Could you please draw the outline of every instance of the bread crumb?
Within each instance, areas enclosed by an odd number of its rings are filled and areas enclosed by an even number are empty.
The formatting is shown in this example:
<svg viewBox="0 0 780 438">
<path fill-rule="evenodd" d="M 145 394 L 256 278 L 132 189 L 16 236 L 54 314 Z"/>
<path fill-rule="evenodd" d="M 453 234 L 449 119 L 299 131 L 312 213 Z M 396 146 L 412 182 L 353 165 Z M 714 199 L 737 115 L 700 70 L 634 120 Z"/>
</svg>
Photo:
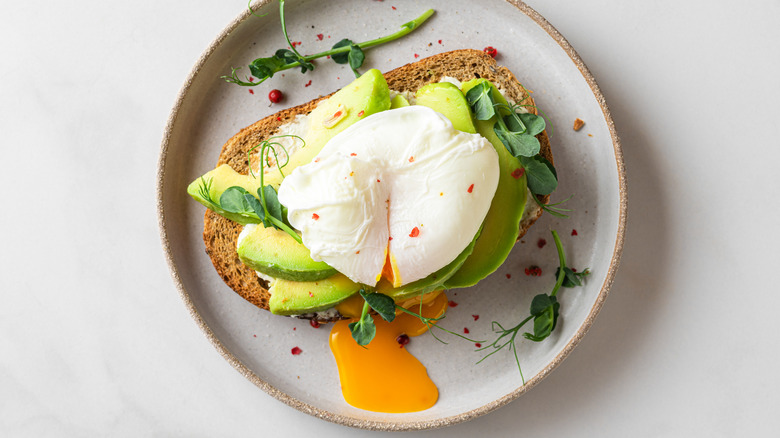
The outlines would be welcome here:
<svg viewBox="0 0 780 438">
<path fill-rule="evenodd" d="M 579 131 L 585 124 L 585 122 L 579 118 L 576 118 L 573 125 L 573 128 L 575 131 Z"/>
</svg>

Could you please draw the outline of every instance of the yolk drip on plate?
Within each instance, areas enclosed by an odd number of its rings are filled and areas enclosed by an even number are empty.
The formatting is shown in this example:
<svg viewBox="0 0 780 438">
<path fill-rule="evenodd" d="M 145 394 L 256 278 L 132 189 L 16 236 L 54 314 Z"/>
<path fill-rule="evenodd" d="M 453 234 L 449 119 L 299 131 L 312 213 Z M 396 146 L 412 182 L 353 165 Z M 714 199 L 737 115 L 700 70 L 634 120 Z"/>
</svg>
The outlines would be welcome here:
<svg viewBox="0 0 780 438">
<path fill-rule="evenodd" d="M 438 398 L 438 389 L 428 376 L 426 368 L 400 344 L 395 340 L 402 334 L 412 337 L 425 333 L 428 329 L 426 325 L 416 317 L 400 312 L 392 322 L 384 321 L 380 316 L 373 316 L 377 335 L 365 348 L 358 345 L 352 337 L 348 325 L 352 320 L 340 321 L 334 324 L 330 337 L 330 346 L 336 360 L 341 382 L 341 387 L 345 400 L 351 405 L 361 409 L 378 412 L 393 413 L 415 412 L 427 409 L 434 405 Z M 436 318 L 445 314 L 448 301 L 445 293 L 430 293 L 424 297 L 422 308 L 416 303 L 402 303 L 413 312 L 421 311 L 423 317 Z"/>
</svg>

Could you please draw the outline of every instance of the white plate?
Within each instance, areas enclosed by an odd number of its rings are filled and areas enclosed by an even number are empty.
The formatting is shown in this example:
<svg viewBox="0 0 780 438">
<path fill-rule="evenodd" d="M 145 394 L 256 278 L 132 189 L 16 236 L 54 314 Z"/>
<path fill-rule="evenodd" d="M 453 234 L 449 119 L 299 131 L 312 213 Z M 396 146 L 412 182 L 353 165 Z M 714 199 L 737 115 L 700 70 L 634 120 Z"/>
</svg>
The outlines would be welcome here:
<svg viewBox="0 0 780 438">
<path fill-rule="evenodd" d="M 442 325 L 456 331 L 468 327 L 473 338 L 492 339 L 491 320 L 508 325 L 526 316 L 532 296 L 551 290 L 557 258 L 549 229 L 560 231 L 571 267 L 593 271 L 584 287 L 560 291 L 562 320 L 553 335 L 542 343 L 519 341 L 520 358 L 527 383 L 523 385 L 511 353 L 502 351 L 477 366 L 481 355 L 472 344 L 453 337 L 446 346 L 425 335 L 414 339 L 408 349 L 423 362 L 441 394 L 437 404 L 424 412 L 406 414 L 386 414 L 363 411 L 347 405 L 341 395 L 337 370 L 327 344 L 328 328 L 313 329 L 304 321 L 275 316 L 244 301 L 220 280 L 203 248 L 202 236 L 203 207 L 186 194 L 187 183 L 214 167 L 222 144 L 241 128 L 285 107 L 297 105 L 340 88 L 355 78 L 349 69 L 324 60 L 317 62 L 317 70 L 303 75 L 291 69 L 252 90 L 225 83 L 219 76 L 229 74 L 231 66 L 245 66 L 254 58 L 266 56 L 285 46 L 274 1 L 258 2 L 255 13 L 270 15 L 260 18 L 245 11 L 221 33 L 196 64 L 183 87 L 171 114 L 162 146 L 158 174 L 158 208 L 161 231 L 171 271 L 189 311 L 221 354 L 252 382 L 286 404 L 326 420 L 357 427 L 387 430 L 425 429 L 465 421 L 495 409 L 522 395 L 555 368 L 580 340 L 601 308 L 617 268 L 623 241 L 626 212 L 625 178 L 619 142 L 604 99 L 585 65 L 559 33 L 534 11 L 520 2 L 446 0 L 379 2 L 348 0 L 325 2 L 302 0 L 285 4 L 290 40 L 300 41 L 303 54 L 323 51 L 345 36 L 360 42 L 391 33 L 429 7 L 438 11 L 424 26 L 401 40 L 368 51 L 365 65 L 386 71 L 425 56 L 456 49 L 495 46 L 499 51 L 498 63 L 509 67 L 529 90 L 554 127 L 552 145 L 560 183 L 552 201 L 575 195 L 566 205 L 575 210 L 568 220 L 544 215 L 498 271 L 473 289 L 452 291 L 449 296 L 460 305 L 451 309 Z M 273 87 L 285 91 L 284 104 L 270 105 L 267 95 Z M 541 277 L 525 276 L 524 268 L 536 264 L 544 270 Z M 587 122 L 579 133 L 572 130 L 575 117 Z M 298 356 L 290 354 L 295 345 L 304 351 Z M 545 238 L 548 244 L 540 250 L 537 241 Z"/>
</svg>

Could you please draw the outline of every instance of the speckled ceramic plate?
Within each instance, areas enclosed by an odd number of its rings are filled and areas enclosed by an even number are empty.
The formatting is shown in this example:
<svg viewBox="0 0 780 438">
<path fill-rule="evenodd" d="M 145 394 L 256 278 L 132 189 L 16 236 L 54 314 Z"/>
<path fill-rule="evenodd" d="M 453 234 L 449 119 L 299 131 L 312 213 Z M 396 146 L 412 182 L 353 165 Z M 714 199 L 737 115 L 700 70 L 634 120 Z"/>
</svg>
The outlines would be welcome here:
<svg viewBox="0 0 780 438">
<path fill-rule="evenodd" d="M 241 128 L 285 107 L 300 104 L 344 86 L 354 78 L 348 69 L 330 62 L 319 62 L 315 73 L 287 72 L 251 90 L 225 83 L 219 76 L 284 46 L 274 1 L 257 2 L 256 13 L 271 13 L 262 19 L 245 11 L 220 34 L 195 65 L 174 106 L 163 141 L 158 174 L 158 207 L 161 233 L 171 270 L 186 305 L 212 343 L 233 366 L 253 383 L 281 401 L 319 418 L 355 427 L 386 430 L 426 429 L 462 422 L 491 411 L 526 393 L 564 359 L 587 331 L 605 300 L 617 267 L 623 241 L 626 212 L 626 186 L 621 152 L 610 114 L 592 75 L 563 37 L 537 13 L 520 2 L 496 0 L 475 2 L 441 0 L 392 2 L 288 0 L 286 8 L 290 36 L 305 54 L 325 50 L 344 37 L 360 41 L 391 33 L 429 7 L 438 11 L 423 27 L 403 39 L 368 51 L 366 65 L 386 71 L 425 56 L 453 49 L 495 47 L 499 50 L 498 62 L 510 68 L 532 94 L 553 125 L 552 143 L 560 184 L 553 201 L 575 195 L 566 205 L 574 210 L 568 220 L 545 215 L 514 250 L 507 262 L 494 274 L 474 288 L 454 291 L 449 295 L 459 306 L 451 308 L 443 325 L 457 331 L 468 328 L 472 337 L 492 340 L 491 320 L 511 324 L 526 316 L 532 296 L 552 289 L 557 260 L 549 229 L 559 230 L 572 267 L 592 270 L 585 287 L 563 290 L 559 295 L 562 318 L 554 334 L 542 343 L 519 341 L 518 348 L 526 383 L 522 381 L 511 353 L 503 351 L 480 364 L 475 364 L 482 356 L 471 343 L 457 339 L 444 346 L 428 336 L 415 338 L 408 349 L 421 360 L 441 392 L 437 405 L 425 411 L 407 414 L 386 414 L 363 411 L 349 406 L 341 395 L 337 370 L 327 342 L 328 329 L 312 329 L 306 321 L 274 316 L 249 304 L 223 284 L 206 256 L 202 239 L 203 207 L 189 198 L 185 190 L 188 183 L 214 167 L 222 144 Z M 285 91 L 285 103 L 271 105 L 266 95 L 274 87 Z M 526 276 L 524 270 L 534 264 L 542 269 L 541 277 Z M 576 117 L 587 122 L 578 133 L 571 128 Z M 474 29 L 475 18 L 489 24 Z M 298 356 L 290 353 L 296 345 L 304 352 Z M 547 245 L 540 249 L 539 239 L 547 239 Z"/>
</svg>

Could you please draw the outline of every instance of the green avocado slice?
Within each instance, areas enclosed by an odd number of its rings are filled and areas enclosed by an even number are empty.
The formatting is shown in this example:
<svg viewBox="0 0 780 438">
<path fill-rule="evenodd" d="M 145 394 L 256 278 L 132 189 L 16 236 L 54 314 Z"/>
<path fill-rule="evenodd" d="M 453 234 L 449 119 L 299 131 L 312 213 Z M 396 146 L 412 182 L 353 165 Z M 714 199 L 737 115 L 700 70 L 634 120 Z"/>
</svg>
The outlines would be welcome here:
<svg viewBox="0 0 780 438">
<path fill-rule="evenodd" d="M 397 95 L 391 99 L 391 105 L 390 109 L 394 109 L 403 107 L 410 106 L 409 102 L 407 100 L 403 95 L 399 94 Z"/>
<path fill-rule="evenodd" d="M 271 296 L 269 307 L 272 313 L 283 315 L 302 314 L 315 312 L 328 309 L 348 298 L 365 286 L 352 281 L 340 272 L 324 280 L 304 282 L 300 281 L 277 280 L 270 290 Z M 446 280 L 456 273 L 463 263 L 472 252 L 480 234 L 479 231 L 472 241 L 454 260 L 444 267 L 424 278 L 394 289 L 386 279 L 380 280 L 376 287 L 376 291 L 388 295 L 397 302 L 406 300 L 416 296 L 442 288 Z"/>
<path fill-rule="evenodd" d="M 336 270 L 325 263 L 312 260 L 309 249 L 296 241 L 287 233 L 272 227 L 265 227 L 259 225 L 244 231 L 248 233 L 240 240 L 237 250 L 240 260 L 250 268 L 272 277 L 294 281 L 312 281 L 324 279 L 335 274 Z"/>
<path fill-rule="evenodd" d="M 315 281 L 294 281 L 279 279 L 274 282 L 269 291 L 271 295 L 269 302 L 269 309 L 273 314 L 284 315 L 293 315 L 309 313 L 325 310 L 333 307 L 340 302 L 361 290 L 361 285 L 354 282 L 342 274 L 338 273 L 330 277 Z"/>
<path fill-rule="evenodd" d="M 515 179 L 512 172 L 522 167 L 518 159 L 512 156 L 492 129 L 496 121 L 494 117 L 487 121 L 474 120 L 478 133 L 490 141 L 498 154 L 500 172 L 498 186 L 483 225 L 483 231 L 476 243 L 474 250 L 455 274 L 445 282 L 444 286 L 448 289 L 468 287 L 474 285 L 497 269 L 503 264 L 517 240 L 521 220 L 525 209 L 527 192 L 525 175 Z M 470 89 L 482 82 L 486 79 L 475 79 L 462 84 L 463 95 Z M 505 99 L 491 83 L 494 102 L 507 103 Z"/>
<path fill-rule="evenodd" d="M 240 174 L 234 170 L 227 164 L 223 164 L 205 174 L 191 183 L 187 189 L 187 193 L 197 201 L 212 210 L 224 217 L 243 225 L 263 222 L 256 217 L 227 212 L 211 201 L 212 200 L 218 203 L 223 192 L 227 189 L 234 186 L 238 186 L 242 187 L 257 198 L 257 190 L 260 186 L 260 178 L 256 178 L 250 175 L 244 175 Z"/>
<path fill-rule="evenodd" d="M 473 120 L 472 112 L 463 92 L 450 82 L 441 82 L 428 84 L 420 88 L 416 93 L 416 104 L 431 108 L 448 118 L 457 130 L 473 134 L 477 133 Z"/>
</svg>

